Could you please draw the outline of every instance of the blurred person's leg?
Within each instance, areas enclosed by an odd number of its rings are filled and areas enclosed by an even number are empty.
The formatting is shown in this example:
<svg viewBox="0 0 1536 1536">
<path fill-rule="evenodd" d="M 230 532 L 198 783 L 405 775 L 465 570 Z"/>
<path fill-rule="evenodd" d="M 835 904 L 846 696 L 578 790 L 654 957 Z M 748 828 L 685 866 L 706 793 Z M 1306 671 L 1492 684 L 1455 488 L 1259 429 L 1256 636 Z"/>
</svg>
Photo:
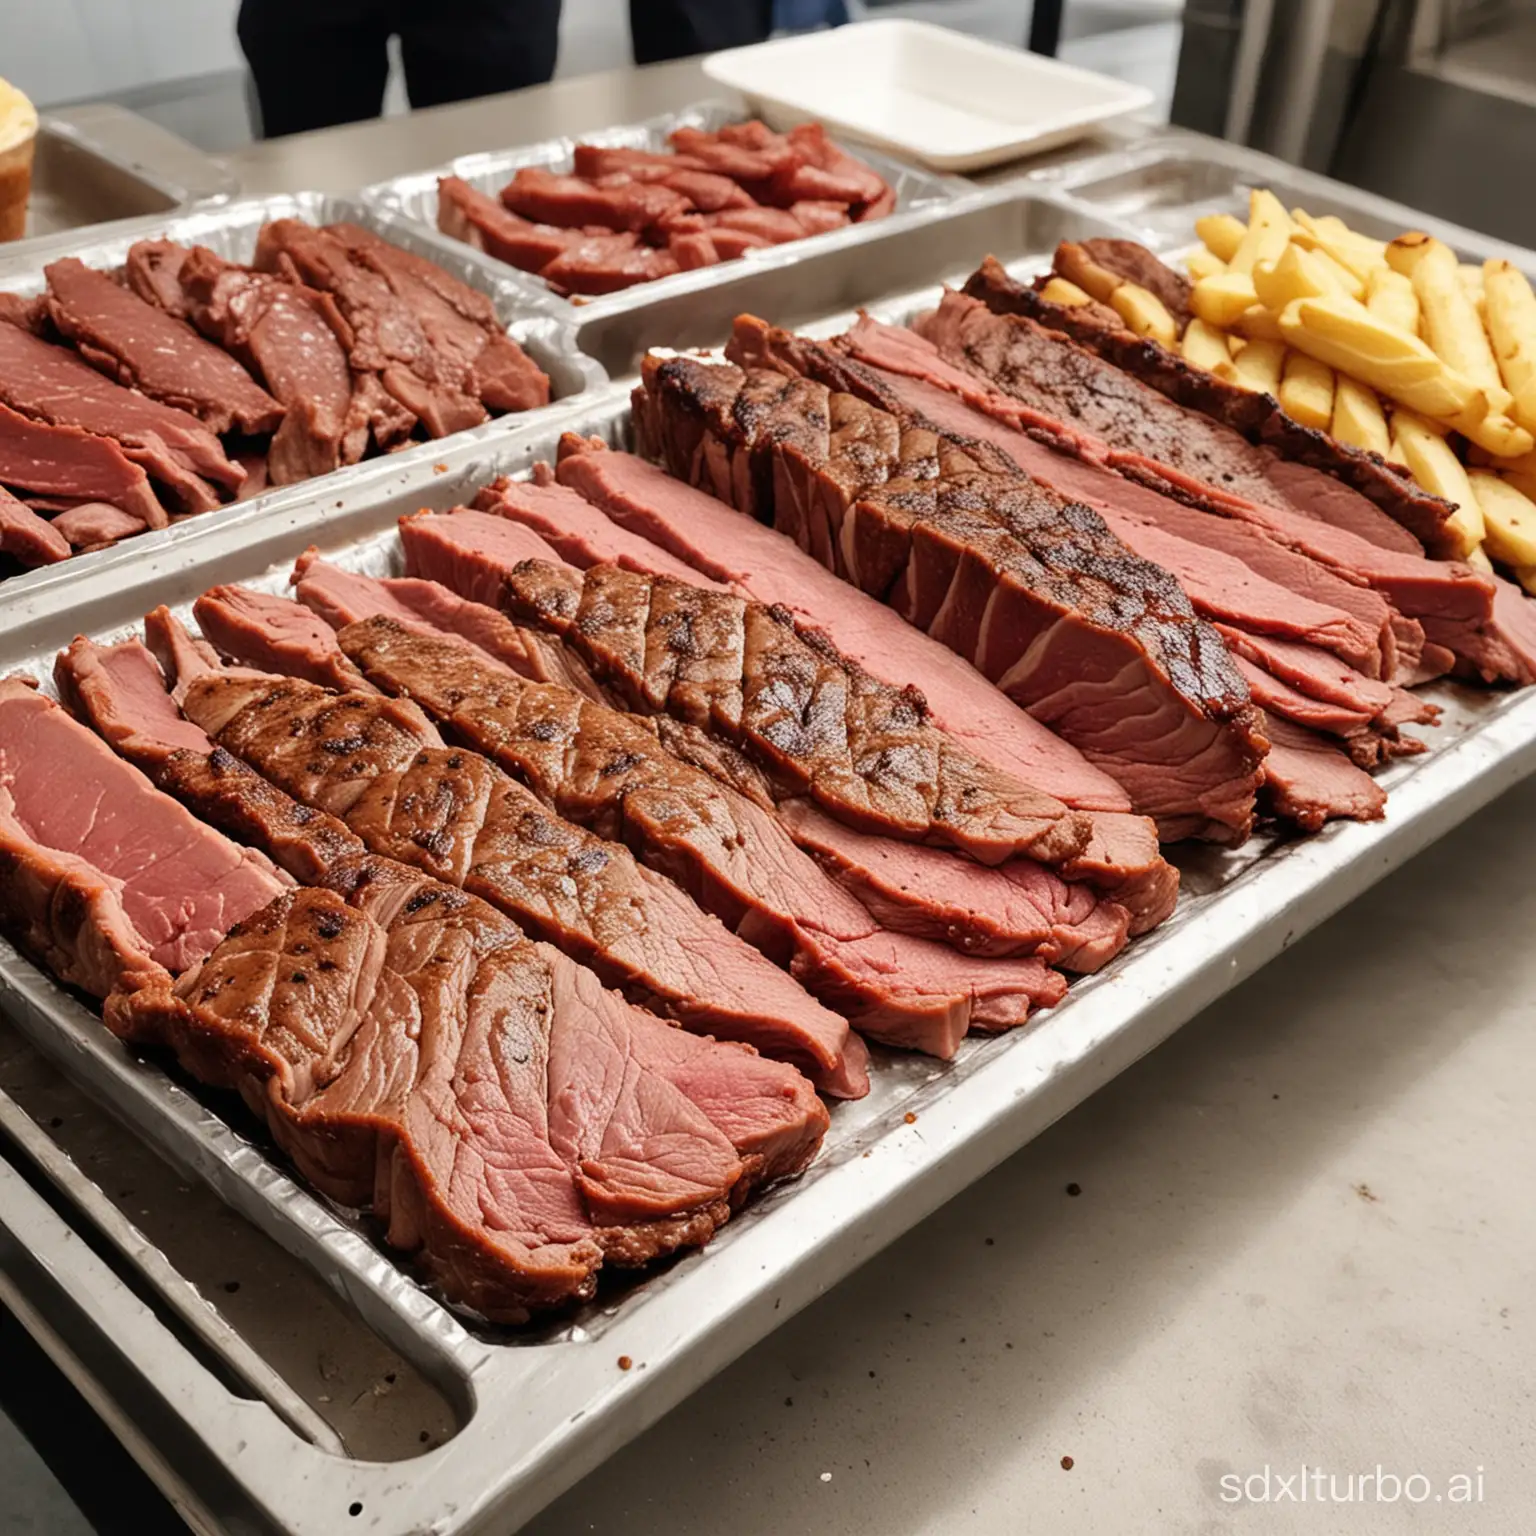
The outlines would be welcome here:
<svg viewBox="0 0 1536 1536">
<path fill-rule="evenodd" d="M 773 0 L 629 0 L 634 56 L 637 64 L 653 63 L 763 41 L 771 34 L 773 26 Z"/>
<path fill-rule="evenodd" d="M 389 7 L 380 0 L 241 0 L 236 31 L 254 83 L 262 137 L 268 138 L 373 118 L 381 113 L 388 72 Z"/>
<path fill-rule="evenodd" d="M 413 108 L 434 106 L 544 83 L 553 77 L 558 51 L 561 0 L 407 0 L 397 11 L 408 98 Z"/>
</svg>

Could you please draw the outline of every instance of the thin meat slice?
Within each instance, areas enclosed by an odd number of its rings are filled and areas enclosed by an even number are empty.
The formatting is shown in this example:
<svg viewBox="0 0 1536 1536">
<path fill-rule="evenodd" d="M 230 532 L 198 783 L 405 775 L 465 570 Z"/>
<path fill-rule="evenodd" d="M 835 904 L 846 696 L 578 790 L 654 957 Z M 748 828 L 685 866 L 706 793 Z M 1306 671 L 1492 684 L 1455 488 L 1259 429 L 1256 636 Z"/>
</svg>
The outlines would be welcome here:
<svg viewBox="0 0 1536 1536">
<path fill-rule="evenodd" d="M 139 518 L 147 528 L 162 528 L 168 525 L 168 514 L 155 496 L 143 469 L 128 459 L 114 441 L 72 426 L 53 425 L 29 419 L 0 404 L 0 484 L 52 498 L 57 497 L 72 506 L 84 501 L 105 501 Z"/>
<path fill-rule="evenodd" d="M 26 568 L 34 568 L 67 559 L 73 551 L 67 535 L 0 486 L 0 555 L 8 556 Z M 135 527 L 143 528 L 136 520 Z"/>
<path fill-rule="evenodd" d="M 21 414 L 44 423 L 77 428 L 116 442 L 126 456 L 164 487 L 180 511 L 205 511 L 220 504 L 221 494 L 238 490 L 245 478 L 241 468 L 227 456 L 217 438 L 188 412 L 152 400 L 109 379 L 68 350 L 12 326 L 0 330 L 0 401 Z"/>
<path fill-rule="evenodd" d="M 578 574 L 567 567 L 527 560 L 509 578 L 503 601 L 509 614 L 568 641 L 598 678 L 643 712 L 666 712 L 732 741 L 767 770 L 816 800 L 828 813 L 858 828 L 959 849 L 987 864 L 1023 854 L 1053 865 L 1069 859 L 1086 845 L 1087 824 L 1058 801 L 981 763 L 929 724 L 921 696 L 877 682 L 815 634 L 801 636 L 786 613 L 699 586 L 600 566 Z"/>
<path fill-rule="evenodd" d="M 110 504 L 98 502 L 82 502 L 51 518 L 52 526 L 77 549 L 96 549 L 106 547 L 124 538 L 143 532 L 145 526 L 140 519 Z"/>
<path fill-rule="evenodd" d="M 1240 842 L 1248 833 L 1263 744 L 1242 683 L 1218 637 L 1197 617 L 1172 576 L 1129 552 L 1091 511 L 1022 478 L 1003 456 L 944 436 L 915 411 L 904 420 L 799 375 L 801 369 L 844 377 L 851 370 L 826 349 L 742 319 L 732 347 L 758 326 L 752 349 L 782 365 L 784 374 L 676 359 L 647 358 L 636 416 L 642 440 L 677 475 L 797 532 L 803 548 L 954 650 L 1126 788 L 1137 810 L 1155 819 L 1165 840 L 1193 835 Z"/>
<path fill-rule="evenodd" d="M 669 252 L 643 245 L 633 233 L 616 233 L 607 235 L 587 236 L 568 247 L 539 271 L 544 279 L 566 293 L 599 296 L 675 274 L 680 268 L 676 257 Z"/>
<path fill-rule="evenodd" d="M 285 416 L 268 450 L 268 474 L 271 484 L 286 485 L 330 471 L 359 457 L 364 443 L 347 432 L 356 388 L 346 353 L 348 330 L 330 294 L 229 263 L 202 246 L 189 251 L 161 241 L 138 243 L 128 251 L 127 272 L 137 291 L 165 307 L 172 305 L 251 370 L 285 408 Z"/>
<path fill-rule="evenodd" d="M 492 951 L 516 961 L 515 972 L 533 980 L 534 1019 L 560 1026 L 560 1010 L 548 1007 L 545 971 L 581 1002 L 564 1027 L 585 1028 L 582 1017 L 595 1009 L 636 1064 L 618 1102 L 632 1090 L 645 1097 L 647 1073 L 681 1091 L 729 1141 L 742 1165 L 731 1203 L 768 1180 L 797 1173 L 814 1154 L 828 1121 L 809 1084 L 789 1067 L 760 1059 L 747 1047 L 691 1037 L 597 989 L 592 978 L 548 946 L 532 946 L 542 968 L 536 976 L 527 964 L 530 948 L 511 921 L 460 891 L 364 851 L 361 842 L 334 818 L 300 805 L 222 750 L 177 712 L 164 691 L 165 678 L 143 647 L 128 643 L 105 652 L 80 640 L 55 669 L 60 682 L 83 706 L 92 725 L 203 818 L 268 852 L 299 879 L 329 886 L 395 933 L 404 919 L 434 925 L 446 920 L 492 938 Z M 711 1213 L 682 1214 L 638 1228 L 597 1227 L 596 1234 L 609 1261 L 629 1264 L 707 1237 L 720 1218 Z M 545 1068 L 540 1051 L 518 1050 L 514 1064 L 544 1074 L 551 1111 L 569 1117 L 573 1080 Z M 153 627 L 158 640 L 184 661 L 196 655 L 192 644 L 161 609 Z M 463 973 L 432 954 L 420 974 L 448 982 L 450 1002 Z M 482 993 L 504 1023 L 508 1012 L 498 986 Z M 578 1046 L 571 1058 L 579 1075 L 593 1070 Z M 535 1101 L 523 1101 L 531 1121 L 543 1123 Z M 151 697 L 150 675 L 158 682 L 158 698 Z"/>
<path fill-rule="evenodd" d="M 1023 1001 L 1055 1001 L 1061 988 L 1040 966 L 976 965 L 966 968 L 928 944 L 877 932 L 866 911 L 840 893 L 794 845 L 764 808 L 723 780 L 672 755 L 642 722 L 555 689 L 521 683 L 491 669 L 458 642 L 427 642 L 385 619 L 372 619 L 341 631 L 340 641 L 374 681 L 418 699 L 459 738 L 482 748 L 560 811 L 595 828 L 618 832 L 658 869 L 678 880 L 705 906 L 785 965 L 819 996 L 830 992 L 869 1034 L 911 1046 L 912 1013 L 928 1008 L 913 996 L 952 984 L 957 992 L 945 1008 L 969 1012 L 973 992 L 1018 993 Z M 1113 907 L 1097 923 L 1092 895 L 1073 896 L 1037 868 L 1032 916 L 1023 912 L 1028 875 L 1020 871 L 1015 926 L 1007 952 L 1072 953 L 1103 963 L 1094 946 L 1123 946 L 1127 919 Z M 891 956 L 901 963 L 884 986 L 857 996 L 858 969 Z M 951 888 L 964 885 L 964 863 L 956 859 Z M 920 926 L 910 920 L 887 925 L 895 930 Z M 849 955 L 859 962 L 852 980 L 847 973 Z M 892 906 L 916 907 L 892 893 Z"/>
<path fill-rule="evenodd" d="M 414 314 L 384 276 L 356 258 L 339 236 L 296 219 L 279 219 L 264 226 L 258 237 L 254 266 L 331 294 L 351 333 L 348 357 L 354 371 L 375 374 L 384 391 L 424 425 L 430 437 L 440 437 L 484 422 L 487 411 L 464 387 L 462 371 L 439 355 Z"/>
<path fill-rule="evenodd" d="M 0 684 L 0 784 L 11 818 L 29 840 L 99 872 L 109 884 L 141 948 L 156 965 L 181 972 L 206 955 L 232 926 L 271 900 L 284 886 L 266 861 L 239 848 L 189 815 L 46 697 L 13 678 Z"/>
<path fill-rule="evenodd" d="M 1384 816 L 1387 796 L 1379 785 L 1326 738 L 1294 723 L 1266 715 L 1264 727 L 1272 748 L 1265 761 L 1264 799 L 1274 814 L 1313 833 L 1332 819 L 1379 820 Z"/>
<path fill-rule="evenodd" d="M 339 817 L 372 848 L 480 896 L 641 1000 L 665 1011 L 694 1031 L 755 1043 L 805 1062 L 831 1091 L 854 1095 L 867 1091 L 861 1057 L 844 1024 L 664 880 L 637 866 L 627 850 L 553 817 L 532 795 L 475 753 L 448 749 L 411 707 L 363 693 L 332 695 L 309 684 L 271 677 L 213 675 L 192 682 L 183 708 L 210 736 L 302 802 Z"/>
<path fill-rule="evenodd" d="M 311 1184 L 349 1205 L 374 1204 L 391 1247 L 418 1253 L 424 1269 L 449 1299 L 497 1321 L 515 1322 L 592 1293 L 604 1255 L 571 1167 L 552 1145 L 547 1104 L 550 1030 L 538 1011 L 550 998 L 550 981 L 526 941 L 507 943 L 493 916 L 468 903 L 450 913 L 439 899 L 410 914 L 376 896 L 391 891 L 386 876 L 367 882 L 379 916 L 359 911 L 334 890 L 294 891 L 258 914 L 174 989 L 163 978 L 123 991 L 114 1011 L 135 1039 L 171 1047 L 196 1077 L 240 1091 Z M 431 884 L 416 877 L 420 895 L 432 897 Z M 382 860 L 359 874 L 382 875 Z"/>
<path fill-rule="evenodd" d="M 521 270 L 537 273 L 562 252 L 591 234 L 591 230 L 569 229 L 531 222 L 508 210 L 500 202 L 456 177 L 442 177 L 438 182 L 437 226 L 444 233 Z"/>
<path fill-rule="evenodd" d="M 530 221 L 564 227 L 602 226 L 613 230 L 639 232 L 689 205 L 686 196 L 659 183 L 628 180 L 625 184 L 601 187 L 577 176 L 560 175 L 538 167 L 524 167 L 500 190 L 499 199 L 508 210 Z"/>
<path fill-rule="evenodd" d="M 9 324 L 40 337 L 45 337 L 48 325 L 47 302 L 45 295 L 37 295 L 31 298 L 12 292 L 0 293 L 0 323 Z"/>
<path fill-rule="evenodd" d="M 495 608 L 463 598 L 440 583 L 412 577 L 376 579 L 345 570 L 321 560 L 313 546 L 298 559 L 291 578 L 296 597 L 334 629 L 380 614 L 430 634 L 452 634 L 466 640 L 507 669 L 532 681 L 556 683 L 595 699 L 601 692 L 582 666 L 560 643 L 516 625 Z"/>
<path fill-rule="evenodd" d="M 986 869 L 941 850 L 865 835 L 826 817 L 807 800 L 791 800 L 779 807 L 778 816 L 801 847 L 813 853 L 826 871 L 888 930 L 944 943 L 967 954 L 997 957 L 1033 952 L 1072 972 L 1094 972 L 1122 950 L 1129 933 L 1129 915 L 1123 908 L 1097 902 L 1088 889 L 1052 881 L 1039 865 L 1019 859 Z M 1041 913 L 1049 914 L 1049 936 L 1041 938 Z"/>
<path fill-rule="evenodd" d="M 459 377 L 467 393 L 474 395 L 492 412 L 525 411 L 550 403 L 550 380 L 506 333 L 489 298 L 453 277 L 438 264 L 400 248 L 356 224 L 342 222 L 326 227 L 357 262 L 382 275 L 416 318 L 439 357 Z"/>
<path fill-rule="evenodd" d="M 282 420 L 283 408 L 232 357 L 197 334 L 188 324 L 166 314 L 114 280 L 71 257 L 47 265 L 50 314 L 55 325 L 92 364 L 124 384 L 133 386 L 149 397 L 190 412 L 215 433 L 238 431 L 250 435 L 274 431 Z"/>
<path fill-rule="evenodd" d="M 894 201 L 893 191 L 878 173 L 862 161 L 843 150 L 829 139 L 820 123 L 805 123 L 792 128 L 787 136 L 794 149 L 809 164 L 856 187 L 858 195 L 852 200 L 864 206 L 860 217 L 870 218 L 870 209 L 880 206 L 889 198 Z"/>
<path fill-rule="evenodd" d="M 578 143 L 573 149 L 573 168 L 576 176 L 588 180 L 616 174 L 626 174 L 638 181 L 651 180 L 665 180 L 679 170 L 701 170 L 702 163 L 686 155 L 662 153 L 621 146 L 612 146 Z"/>
<path fill-rule="evenodd" d="M 1439 556 L 1454 553 L 1449 503 L 1422 490 L 1376 455 L 1342 444 L 1328 434 L 1303 427 L 1286 415 L 1272 397 L 1240 388 L 1192 366 L 1172 350 L 1127 332 L 1117 319 L 1110 325 L 1101 314 L 1081 314 L 1053 303 L 1011 278 L 990 255 L 965 285 L 965 293 L 1000 315 L 1023 315 L 1071 339 L 1184 410 L 1183 425 L 1172 428 L 1185 441 L 1182 451 L 1205 459 L 1204 468 L 1193 471 L 1202 479 L 1226 485 L 1228 474 L 1246 481 L 1249 489 L 1239 492 L 1262 501 L 1270 499 L 1258 491 L 1265 481 L 1286 498 L 1297 498 L 1293 509 L 1359 532 L 1368 525 L 1405 553 L 1422 547 Z M 1390 538 L 1376 520 L 1367 525 L 1357 505 L 1362 497 L 1386 513 L 1415 541 L 1407 546 Z M 1243 453 L 1243 448 L 1265 448 L 1265 454 Z"/>
<path fill-rule="evenodd" d="M 236 585 L 219 585 L 200 595 L 193 607 L 202 635 L 220 652 L 258 670 L 296 676 L 320 686 L 341 691 L 370 691 L 370 686 L 336 644 L 332 628 L 306 608 L 289 600 Z"/>
<path fill-rule="evenodd" d="M 1178 874 L 1158 856 L 1153 826 L 1128 814 L 1130 800 L 1118 784 L 1004 696 L 953 652 L 901 620 L 890 608 L 844 583 L 779 534 L 732 511 L 634 455 L 610 452 L 568 434 L 560 444 L 559 479 L 607 516 L 607 528 L 567 502 L 560 507 L 560 532 L 549 518 L 530 519 L 566 558 L 580 567 L 607 561 L 664 574 L 683 561 L 705 577 L 729 583 L 745 595 L 790 609 L 798 623 L 818 630 L 873 675 L 920 688 L 936 725 L 966 746 L 976 757 L 1092 815 L 1093 838 L 1110 856 L 1087 876 L 1131 909 L 1134 933 L 1156 924 L 1172 909 Z M 504 510 L 517 514 L 517 504 L 502 498 Z"/>
</svg>

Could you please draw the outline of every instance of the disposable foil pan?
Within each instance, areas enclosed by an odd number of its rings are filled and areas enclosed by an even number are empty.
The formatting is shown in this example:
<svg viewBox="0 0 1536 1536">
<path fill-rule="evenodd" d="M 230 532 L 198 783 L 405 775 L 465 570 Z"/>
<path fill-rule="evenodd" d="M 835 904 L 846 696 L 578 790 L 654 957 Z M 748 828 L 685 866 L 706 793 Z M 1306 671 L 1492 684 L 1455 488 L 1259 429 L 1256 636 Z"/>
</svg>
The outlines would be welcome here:
<svg viewBox="0 0 1536 1536">
<path fill-rule="evenodd" d="M 1170 133 L 1155 136 L 1134 148 L 1070 162 L 1032 175 L 1027 183 L 1059 194 L 1068 201 L 1131 226 L 1137 240 L 1160 252 L 1179 253 L 1197 243 L 1193 220 L 1205 214 L 1227 212 L 1247 219 L 1249 191 L 1259 186 L 1273 190 L 1287 208 L 1301 207 L 1315 216 L 1336 215 L 1361 232 L 1387 241 L 1409 230 L 1422 230 L 1446 242 L 1466 260 L 1505 259 L 1536 276 L 1536 253 L 1470 230 L 1364 190 L 1294 166 L 1247 147 L 1195 135 Z"/>
<path fill-rule="evenodd" d="M 31 241 L 18 254 L 0 254 L 0 291 L 32 295 L 46 289 L 45 266 L 68 254 L 103 270 L 120 266 L 134 242 L 152 237 L 203 245 L 230 261 L 249 262 L 261 227 L 270 220 L 292 216 L 314 224 L 348 221 L 369 228 L 398 246 L 435 261 L 454 276 L 489 297 L 510 334 L 550 377 L 555 401 L 572 398 L 606 383 L 606 374 L 574 345 L 574 335 L 567 309 L 504 279 L 465 247 L 345 197 L 305 192 L 242 200 L 196 209 L 178 216 L 146 218 L 114 226 L 111 232 L 83 242 L 78 233 L 49 242 Z M 142 560 L 174 564 L 184 546 L 215 519 L 221 526 L 264 518 L 276 498 L 295 488 L 315 499 L 367 470 L 366 463 L 340 469 L 295 487 L 269 491 L 158 530 L 134 536 L 105 551 L 83 554 L 0 581 L 0 609 L 9 607 L 30 593 L 47 594 L 49 601 L 65 603 L 88 570 Z M 392 462 L 431 465 L 445 438 L 406 446 L 390 456 Z M 485 425 L 460 435 L 472 438 L 487 431 Z M 528 412 L 517 419 L 535 420 L 540 412 Z"/>
<path fill-rule="evenodd" d="M 744 117 L 740 110 L 723 103 L 707 102 L 634 124 L 617 126 L 575 138 L 555 138 L 536 144 L 460 157 L 448 164 L 379 182 L 359 194 L 370 205 L 436 231 L 439 177 L 452 174 L 493 197 L 521 168 L 538 167 L 559 173 L 571 171 L 577 142 L 664 152 L 670 133 L 683 126 L 714 130 Z M 674 297 L 731 285 L 741 274 L 760 264 L 780 262 L 794 252 L 839 248 L 874 230 L 905 223 L 911 215 L 936 212 L 971 189 L 965 180 L 924 170 L 881 151 L 850 145 L 849 150 L 878 172 L 897 192 L 897 210 L 885 220 L 849 227 L 785 245 L 750 251 L 741 259 L 634 286 L 619 293 L 573 302 L 558 298 L 535 274 L 523 273 L 489 257 L 481 257 L 498 272 L 509 274 L 526 290 L 583 314 L 604 314 Z"/>
<path fill-rule="evenodd" d="M 63 1242 L 26 1191 L 0 1176 L 0 1274 L 31 1326 L 113 1385 L 112 1410 L 130 1445 L 142 1449 L 142 1424 L 156 1425 L 151 1466 L 176 1497 L 247 1529 L 315 1534 L 354 1529 L 393 1533 L 504 1531 L 536 1510 L 768 1331 L 1125 1067 L 1323 918 L 1536 767 L 1536 691 L 1499 694 L 1441 685 L 1429 693 L 1447 712 L 1429 753 L 1388 770 L 1389 819 L 1376 825 L 1341 823 L 1310 839 L 1259 838 L 1238 852 L 1198 849 L 1185 861 L 1185 894 L 1173 918 L 1020 1032 L 968 1042 L 950 1065 L 877 1050 L 870 1097 L 835 1107 L 826 1149 L 808 1172 L 735 1218 L 708 1248 L 540 1333 L 485 1329 L 441 1306 L 354 1220 L 303 1189 L 260 1144 L 231 1127 L 229 1101 L 191 1088 L 121 1047 L 91 1012 L 14 953 L 0 949 L 0 999 L 32 1043 L 187 1173 L 201 1179 L 320 1275 L 454 1403 L 463 1427 L 448 1442 L 402 1466 L 345 1458 L 298 1433 L 273 1407 L 235 1395 L 80 1245 Z M 34 594 L 0 618 L 0 673 L 22 668 L 46 677 L 53 655 L 79 628 L 107 640 L 130 632 L 146 608 L 165 600 L 181 611 L 210 583 L 240 579 L 276 592 L 301 548 L 312 540 L 341 565 L 379 573 L 399 568 L 393 522 L 401 513 L 459 502 L 495 473 L 519 473 L 553 452 L 562 429 L 626 440 L 628 398 L 616 388 L 532 423 L 441 444 L 439 466 L 388 459 L 364 466 L 317 505 L 313 487 L 279 493 L 262 520 L 232 520 L 184 547 L 174 570 L 149 560 L 87 573 L 75 608 L 62 615 Z"/>
</svg>

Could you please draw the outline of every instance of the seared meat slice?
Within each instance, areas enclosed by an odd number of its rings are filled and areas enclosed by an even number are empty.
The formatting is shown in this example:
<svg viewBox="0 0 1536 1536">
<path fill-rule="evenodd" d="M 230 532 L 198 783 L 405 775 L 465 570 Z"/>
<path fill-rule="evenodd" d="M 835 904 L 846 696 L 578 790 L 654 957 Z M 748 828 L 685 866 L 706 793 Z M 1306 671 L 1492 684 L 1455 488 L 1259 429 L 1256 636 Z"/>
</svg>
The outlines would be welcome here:
<svg viewBox="0 0 1536 1536">
<path fill-rule="evenodd" d="M 59 331 L 73 341 L 83 358 L 125 385 L 132 385 L 149 397 L 190 412 L 216 434 L 237 430 L 249 436 L 276 430 L 284 410 L 232 357 L 197 334 L 188 324 L 166 314 L 108 276 L 69 256 L 47 266 L 50 316 Z"/>
</svg>

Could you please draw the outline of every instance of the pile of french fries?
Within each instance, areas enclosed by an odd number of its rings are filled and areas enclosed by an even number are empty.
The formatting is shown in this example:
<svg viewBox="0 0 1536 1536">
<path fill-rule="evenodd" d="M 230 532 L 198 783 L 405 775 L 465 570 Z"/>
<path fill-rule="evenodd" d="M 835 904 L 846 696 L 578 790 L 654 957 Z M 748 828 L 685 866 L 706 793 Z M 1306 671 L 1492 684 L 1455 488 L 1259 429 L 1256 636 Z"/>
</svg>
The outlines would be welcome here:
<svg viewBox="0 0 1536 1536">
<path fill-rule="evenodd" d="M 1384 242 L 1352 230 L 1340 218 L 1286 210 L 1271 191 L 1253 191 L 1247 221 L 1219 213 L 1195 221 L 1201 244 L 1187 259 L 1194 318 L 1182 329 L 1156 295 L 1097 266 L 1075 247 L 1042 292 L 1065 305 L 1097 300 L 1114 308 L 1131 330 L 1181 352 L 1187 362 L 1239 385 L 1272 394 L 1293 419 L 1405 467 L 1417 484 L 1457 506 L 1450 526 L 1462 558 L 1486 570 L 1497 560 L 1536 594 L 1536 295 L 1524 274 L 1504 260 L 1461 266 L 1451 248 L 1420 232 Z"/>
<path fill-rule="evenodd" d="M 1187 361 L 1241 384 L 1272 393 L 1292 418 L 1406 467 L 1417 484 L 1457 505 L 1452 524 L 1462 557 L 1486 569 L 1495 561 L 1510 568 L 1527 589 L 1536 592 L 1536 294 L 1524 274 L 1504 260 L 1464 267 L 1446 244 L 1418 232 L 1385 243 L 1357 232 L 1339 219 L 1286 210 L 1271 192 L 1252 192 L 1248 223 L 1220 213 L 1196 221 L 1201 247 L 1188 258 L 1194 317 L 1178 343 Z"/>
</svg>

